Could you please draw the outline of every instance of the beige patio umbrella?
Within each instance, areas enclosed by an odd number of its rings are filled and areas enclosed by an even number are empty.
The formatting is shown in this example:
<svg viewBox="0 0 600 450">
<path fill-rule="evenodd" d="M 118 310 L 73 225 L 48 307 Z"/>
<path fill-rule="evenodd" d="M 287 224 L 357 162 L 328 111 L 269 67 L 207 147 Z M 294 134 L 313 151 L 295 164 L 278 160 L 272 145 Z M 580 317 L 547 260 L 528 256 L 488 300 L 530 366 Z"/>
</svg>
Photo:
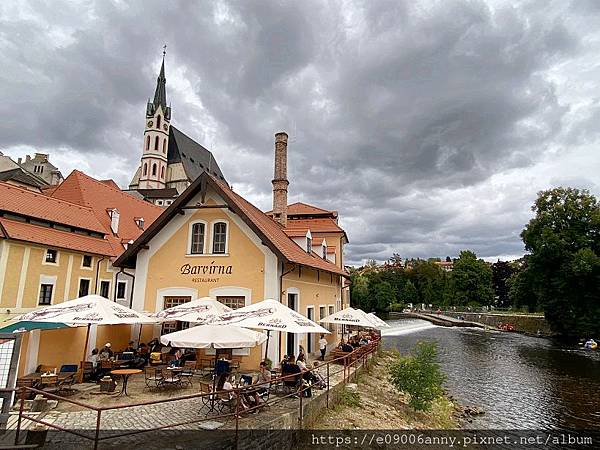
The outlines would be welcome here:
<svg viewBox="0 0 600 450">
<path fill-rule="evenodd" d="M 72 325 L 87 325 L 86 335 L 82 361 L 85 361 L 87 348 L 89 340 L 90 327 L 92 324 L 103 325 L 128 324 L 143 324 L 158 323 L 157 319 L 149 317 L 98 295 L 93 294 L 35 310 L 20 316 L 17 320 L 36 322 L 59 322 Z M 81 370 L 79 380 L 81 382 L 83 374 Z"/>
<path fill-rule="evenodd" d="M 308 333 L 316 333 L 329 334 L 330 332 L 316 323 L 281 303 L 273 299 L 268 299 L 237 309 L 225 314 L 221 315 L 219 322 L 213 322 L 214 325 L 220 325 L 225 324 L 248 328 L 267 330 L 267 336 L 265 354 L 265 359 L 267 356 L 268 346 L 271 331 L 276 331 L 299 334 Z"/>
</svg>

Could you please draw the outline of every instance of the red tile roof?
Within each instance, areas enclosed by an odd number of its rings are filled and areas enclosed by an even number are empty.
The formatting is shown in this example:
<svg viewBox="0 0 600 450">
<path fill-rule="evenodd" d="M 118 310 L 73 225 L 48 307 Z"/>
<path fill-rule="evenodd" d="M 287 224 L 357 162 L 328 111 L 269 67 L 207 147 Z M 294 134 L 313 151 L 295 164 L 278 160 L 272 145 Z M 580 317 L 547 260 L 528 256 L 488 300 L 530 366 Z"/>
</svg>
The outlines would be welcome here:
<svg viewBox="0 0 600 450">
<path fill-rule="evenodd" d="M 287 210 L 288 217 L 290 215 L 333 215 L 335 218 L 337 215 L 337 211 L 327 210 L 311 205 L 301 202 L 297 202 L 292 204 L 288 205 Z"/>
<path fill-rule="evenodd" d="M 99 222 L 91 209 L 85 206 L 60 199 L 54 198 L 22 188 L 0 182 L 0 211 L 4 211 L 52 222 L 101 233 L 106 233 L 106 229 Z"/>
<path fill-rule="evenodd" d="M 28 223 L 11 220 L 4 218 L 0 218 L 0 228 L 4 237 L 15 240 L 36 243 L 46 246 L 62 248 L 100 255 L 117 256 L 109 242 L 105 239 L 93 237 L 36 225 Z"/>
<path fill-rule="evenodd" d="M 132 241 L 141 235 L 143 231 L 137 225 L 134 218 L 143 216 L 146 229 L 164 210 L 162 208 L 132 196 L 118 189 L 112 181 L 99 181 L 75 169 L 52 194 L 52 198 L 58 198 L 85 206 L 92 210 L 97 220 L 107 234 L 108 240 L 113 248 L 113 253 L 118 255 L 124 251 L 122 243 Z M 107 211 L 114 208 L 118 210 L 120 216 L 117 236 L 113 234 L 110 227 L 111 221 Z"/>
<path fill-rule="evenodd" d="M 309 219 L 296 219 L 287 221 L 287 225 L 285 229 L 286 233 L 292 233 L 299 229 L 310 229 L 312 233 L 342 233 L 344 232 L 342 228 L 338 226 L 335 220 L 330 218 L 313 218 Z"/>
</svg>

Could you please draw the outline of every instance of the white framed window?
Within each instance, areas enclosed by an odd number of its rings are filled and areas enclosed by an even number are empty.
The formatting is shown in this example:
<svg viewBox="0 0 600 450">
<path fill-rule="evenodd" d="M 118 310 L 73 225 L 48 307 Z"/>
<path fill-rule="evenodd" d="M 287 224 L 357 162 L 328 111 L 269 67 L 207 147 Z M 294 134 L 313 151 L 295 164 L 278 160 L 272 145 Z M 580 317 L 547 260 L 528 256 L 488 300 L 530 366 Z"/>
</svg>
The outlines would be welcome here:
<svg viewBox="0 0 600 450">
<path fill-rule="evenodd" d="M 232 309 L 238 309 L 243 307 L 246 305 L 245 300 L 245 296 L 217 296 L 216 298 L 219 302 L 228 307 Z"/>
<path fill-rule="evenodd" d="M 220 221 L 212 223 L 212 254 L 227 254 L 228 252 L 227 243 L 228 245 L 228 223 L 224 221 Z"/>
<path fill-rule="evenodd" d="M 220 302 L 234 309 L 251 304 L 252 298 L 252 290 L 247 288 L 241 287 L 230 286 L 228 287 L 224 287 L 214 288 L 209 290 L 209 296 L 215 298 Z M 245 356 L 250 354 L 250 348 L 239 348 L 237 349 L 232 349 L 232 355 Z M 204 354 L 211 355 L 215 355 L 215 349 L 206 349 Z"/>
<path fill-rule="evenodd" d="M 52 303 L 53 294 L 54 288 L 54 284 L 43 283 L 40 285 L 40 289 L 38 301 L 38 305 L 51 305 Z"/>
<path fill-rule="evenodd" d="M 82 261 L 81 268 L 90 269 L 92 268 L 92 263 L 93 259 L 91 255 L 83 255 L 82 257 Z"/>
<path fill-rule="evenodd" d="M 109 299 L 110 297 L 110 281 L 108 280 L 101 280 L 100 282 L 99 295 L 105 298 Z"/>
<path fill-rule="evenodd" d="M 59 252 L 55 249 L 46 249 L 46 251 L 44 255 L 43 264 L 56 265 L 60 264 L 59 263 Z"/>
<path fill-rule="evenodd" d="M 328 305 L 328 315 L 330 315 L 334 314 L 335 310 L 335 309 L 334 305 Z M 331 332 L 333 332 L 335 327 L 335 325 L 331 323 L 329 324 L 327 324 L 327 329 Z"/>
<path fill-rule="evenodd" d="M 191 301 L 191 296 L 165 296 L 163 302 L 163 309 L 167 309 L 187 303 Z M 165 334 L 189 328 L 189 322 L 174 321 L 172 322 L 163 322 L 161 330 L 161 334 Z"/>
<path fill-rule="evenodd" d="M 40 282 L 38 294 L 38 305 L 50 305 L 54 304 L 57 276 L 40 275 Z"/>
<path fill-rule="evenodd" d="M 116 287 L 116 298 L 119 299 L 124 299 L 126 298 L 127 286 L 127 281 L 118 281 Z"/>
<path fill-rule="evenodd" d="M 189 225 L 188 232 L 187 255 L 202 255 L 206 253 L 206 244 L 207 238 L 206 234 L 207 228 L 207 222 L 200 220 L 194 220 Z"/>
<path fill-rule="evenodd" d="M 79 282 L 78 297 L 82 297 L 88 295 L 90 292 L 91 279 L 87 278 L 79 278 Z"/>
</svg>

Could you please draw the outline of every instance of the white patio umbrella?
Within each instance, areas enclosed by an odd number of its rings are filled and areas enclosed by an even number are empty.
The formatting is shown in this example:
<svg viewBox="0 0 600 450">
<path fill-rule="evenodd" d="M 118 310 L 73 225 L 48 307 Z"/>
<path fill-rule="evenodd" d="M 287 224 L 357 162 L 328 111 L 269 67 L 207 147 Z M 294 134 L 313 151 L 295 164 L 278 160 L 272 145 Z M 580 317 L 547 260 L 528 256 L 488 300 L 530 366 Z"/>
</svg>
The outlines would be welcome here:
<svg viewBox="0 0 600 450">
<path fill-rule="evenodd" d="M 87 348 L 89 340 L 90 327 L 92 324 L 103 325 L 126 324 L 147 324 L 159 322 L 158 320 L 123 306 L 98 295 L 89 295 L 79 298 L 43 308 L 38 309 L 22 315 L 17 319 L 22 321 L 43 322 L 58 322 L 75 325 L 82 325 L 87 324 L 87 329 L 82 361 L 85 361 Z"/>
<path fill-rule="evenodd" d="M 190 328 L 163 335 L 159 339 L 165 345 L 187 348 L 213 348 L 217 349 L 228 348 L 243 348 L 254 347 L 265 342 L 267 338 L 266 334 L 248 329 L 230 325 L 213 325 L 209 324 L 190 327 Z"/>
<path fill-rule="evenodd" d="M 267 354 L 270 334 L 271 331 L 278 331 L 298 334 L 305 333 L 316 333 L 329 334 L 329 331 L 295 311 L 273 299 L 268 299 L 237 309 L 225 314 L 221 315 L 219 322 L 213 323 L 216 325 L 223 325 L 228 324 L 247 328 L 251 328 L 267 330 L 267 337 L 265 353 L 265 359 Z"/>
<path fill-rule="evenodd" d="M 361 310 L 355 309 L 351 307 L 348 307 L 325 317 L 318 322 L 323 323 L 327 323 L 358 326 L 365 327 L 374 327 L 375 325 L 371 318 Z"/>
<path fill-rule="evenodd" d="M 192 322 L 202 324 L 208 324 L 218 319 L 221 315 L 233 310 L 212 297 L 204 297 L 192 301 L 163 310 L 152 315 L 152 316 L 165 321 L 175 321 Z"/>
<path fill-rule="evenodd" d="M 373 313 L 368 313 L 367 316 L 371 317 L 376 324 L 380 324 L 378 328 L 388 328 L 391 326 L 388 324 Z"/>
</svg>

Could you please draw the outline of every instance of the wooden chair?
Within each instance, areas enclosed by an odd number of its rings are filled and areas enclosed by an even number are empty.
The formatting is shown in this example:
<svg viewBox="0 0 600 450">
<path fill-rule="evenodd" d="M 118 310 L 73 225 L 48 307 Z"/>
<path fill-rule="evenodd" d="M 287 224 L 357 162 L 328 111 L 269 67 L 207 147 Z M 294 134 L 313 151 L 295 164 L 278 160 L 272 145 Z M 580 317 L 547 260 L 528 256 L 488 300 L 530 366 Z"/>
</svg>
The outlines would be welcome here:
<svg viewBox="0 0 600 450">
<path fill-rule="evenodd" d="M 94 373 L 93 368 L 93 363 L 90 361 L 80 361 L 80 369 L 79 369 L 83 374 L 83 381 L 89 381 Z"/>
<path fill-rule="evenodd" d="M 182 369 L 183 369 L 179 374 L 180 379 L 181 377 L 182 382 L 184 381 L 190 385 L 191 386 L 193 386 L 192 381 L 193 376 L 195 375 L 196 367 L 196 361 L 185 361 L 183 366 Z"/>
<path fill-rule="evenodd" d="M 182 381 L 178 373 L 175 373 L 174 371 L 164 368 L 165 369 L 160 369 L 162 374 L 163 380 L 162 378 L 161 386 L 181 386 Z"/>
<path fill-rule="evenodd" d="M 151 367 L 147 367 L 144 373 L 145 377 L 145 381 L 146 387 L 151 388 L 149 389 L 155 388 L 155 389 L 160 387 L 164 378 L 161 369 Z"/>
</svg>

